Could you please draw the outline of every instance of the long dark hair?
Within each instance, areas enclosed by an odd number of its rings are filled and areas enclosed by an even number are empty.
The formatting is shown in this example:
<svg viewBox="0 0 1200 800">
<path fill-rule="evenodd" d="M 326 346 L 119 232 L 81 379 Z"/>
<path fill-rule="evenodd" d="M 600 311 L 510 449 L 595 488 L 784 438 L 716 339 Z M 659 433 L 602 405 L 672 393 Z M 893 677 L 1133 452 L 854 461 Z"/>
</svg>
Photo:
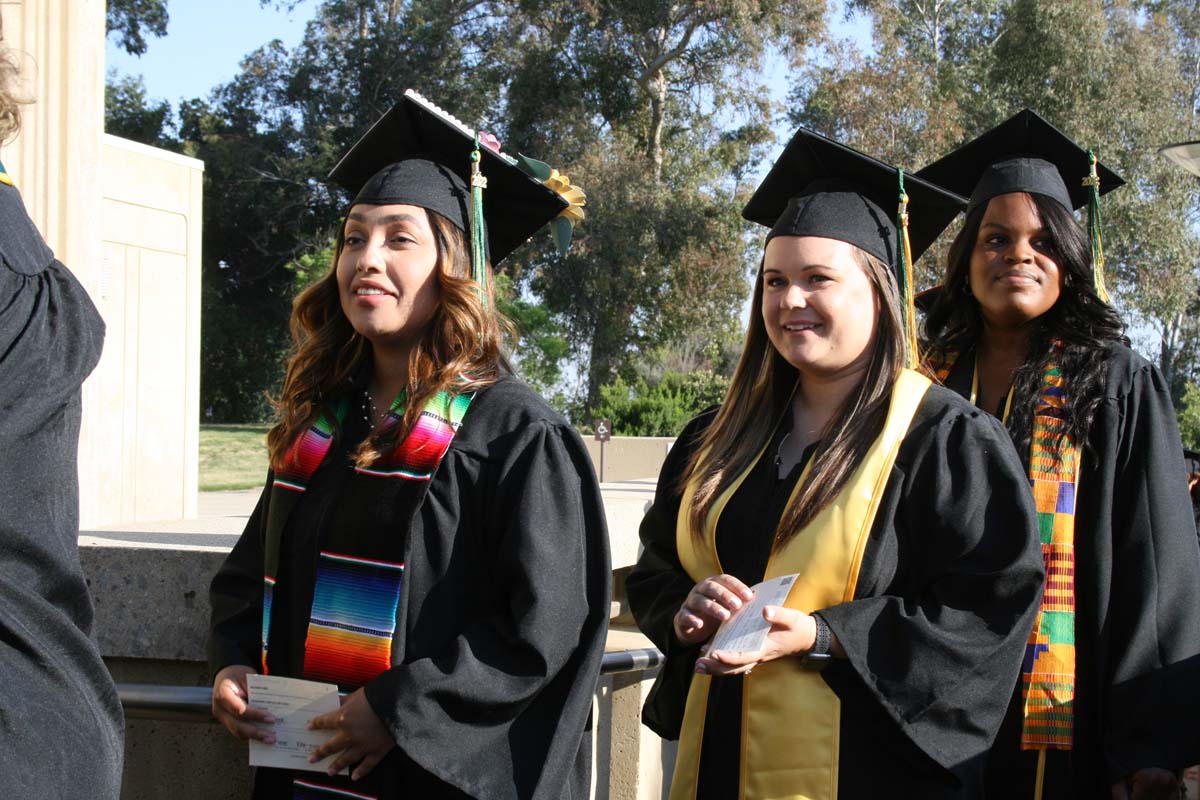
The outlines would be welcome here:
<svg viewBox="0 0 1200 800">
<path fill-rule="evenodd" d="M 812 458 L 812 465 L 793 502 L 782 516 L 776 531 L 774 549 L 781 548 L 837 497 L 884 426 L 895 382 L 905 362 L 898 290 L 890 267 L 856 247 L 854 257 L 872 284 L 880 310 L 871 348 L 871 357 L 863 378 L 821 433 L 819 449 Z M 694 475 L 698 485 L 688 516 L 694 537 L 703 538 L 706 518 L 718 497 L 752 462 L 771 437 L 782 414 L 787 413 L 800 374 L 778 352 L 769 339 L 761 313 L 764 280 L 761 268 L 754 289 L 752 310 L 744 347 L 725 400 L 675 488 L 681 492 Z"/>
<path fill-rule="evenodd" d="M 1021 454 L 1029 451 L 1033 418 L 1046 367 L 1052 356 L 1051 345 L 1055 338 L 1065 343 L 1058 363 L 1066 380 L 1066 434 L 1079 444 L 1084 444 L 1103 395 L 1108 367 L 1108 348 L 1123 339 L 1124 325 L 1114 309 L 1099 298 L 1095 291 L 1090 244 L 1075 217 L 1058 202 L 1036 194 L 1029 195 L 1054 244 L 1054 260 L 1062 275 L 1062 291 L 1053 307 L 1034 321 L 1026 360 L 1014 376 L 1014 400 L 1007 427 Z M 983 203 L 968 213 L 962 229 L 950 247 L 943 290 L 924 321 L 924 351 L 928 360 L 936 362 L 945 359 L 949 353 L 977 345 L 983 332 L 983 321 L 978 301 L 967 290 L 971 257 L 988 203 Z"/>
</svg>

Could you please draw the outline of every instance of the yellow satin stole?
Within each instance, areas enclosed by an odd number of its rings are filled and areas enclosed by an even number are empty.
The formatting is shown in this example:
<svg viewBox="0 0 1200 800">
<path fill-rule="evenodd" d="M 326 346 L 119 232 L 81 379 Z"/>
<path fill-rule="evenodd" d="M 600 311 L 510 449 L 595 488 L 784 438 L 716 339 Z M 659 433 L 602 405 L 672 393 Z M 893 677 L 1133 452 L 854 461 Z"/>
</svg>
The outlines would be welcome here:
<svg viewBox="0 0 1200 800">
<path fill-rule="evenodd" d="M 743 681 L 739 798 L 746 800 L 834 800 L 837 796 L 840 701 L 815 670 L 802 668 L 800 657 L 787 657 L 759 665 Z M 798 572 L 798 576 L 784 605 L 808 613 L 853 600 L 864 548 L 899 448 L 931 380 L 916 372 L 904 369 L 895 385 L 885 426 L 840 494 L 804 529 L 770 557 L 763 580 Z M 693 537 L 687 515 L 697 487 L 690 482 L 684 492 L 677 521 L 676 544 L 682 565 L 695 582 L 723 572 L 716 552 L 715 533 L 721 512 L 763 454 L 762 450 L 750 465 L 716 500 L 706 520 L 702 545 Z M 694 674 L 687 699 L 669 800 L 695 800 L 710 677 Z"/>
</svg>

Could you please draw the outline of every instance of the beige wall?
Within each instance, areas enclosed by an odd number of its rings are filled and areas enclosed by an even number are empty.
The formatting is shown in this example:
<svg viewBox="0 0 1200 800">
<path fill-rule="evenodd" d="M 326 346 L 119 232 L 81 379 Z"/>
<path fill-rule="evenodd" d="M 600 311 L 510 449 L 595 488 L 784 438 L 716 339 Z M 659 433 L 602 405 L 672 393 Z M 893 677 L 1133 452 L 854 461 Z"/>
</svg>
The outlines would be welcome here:
<svg viewBox="0 0 1200 800">
<path fill-rule="evenodd" d="M 102 265 L 92 295 L 108 325 L 103 358 L 85 388 L 85 424 L 80 447 L 82 515 L 88 524 L 112 524 L 195 516 L 196 510 L 199 408 L 200 245 L 203 163 L 105 134 L 101 162 Z"/>
<path fill-rule="evenodd" d="M 26 92 L 35 102 L 23 108 L 23 132 L 0 152 L 0 157 L 19 188 L 32 217 L 55 252 L 88 289 L 108 327 L 103 356 L 83 390 L 84 411 L 80 445 L 81 526 L 90 527 L 138 521 L 175 519 L 195 515 L 197 490 L 202 162 L 103 135 L 105 4 L 100 0 L 0 0 L 6 45 L 19 53 Z"/>
</svg>

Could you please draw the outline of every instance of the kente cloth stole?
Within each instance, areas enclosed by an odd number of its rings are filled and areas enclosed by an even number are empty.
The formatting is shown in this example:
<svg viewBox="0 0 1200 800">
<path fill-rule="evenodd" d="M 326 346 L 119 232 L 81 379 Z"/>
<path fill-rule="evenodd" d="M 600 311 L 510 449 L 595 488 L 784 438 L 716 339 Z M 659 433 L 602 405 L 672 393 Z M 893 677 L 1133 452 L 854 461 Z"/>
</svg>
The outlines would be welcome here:
<svg viewBox="0 0 1200 800">
<path fill-rule="evenodd" d="M 2 163 L 0 163 L 0 184 L 8 185 L 10 186 L 15 185 L 13 181 L 6 171 Z"/>
<path fill-rule="evenodd" d="M 816 671 L 804 668 L 800 657 L 787 657 L 761 664 L 743 678 L 743 695 L 739 788 L 740 800 L 835 800 L 837 796 L 841 702 Z M 870 532 L 899 448 L 931 381 L 913 371 L 903 370 L 893 389 L 888 416 L 883 428 L 839 495 L 793 538 L 771 554 L 763 579 L 798 573 L 784 605 L 808 613 L 854 599 L 860 565 Z M 694 480 L 685 487 L 676 526 L 676 546 L 684 569 L 694 581 L 722 572 L 714 537 L 721 512 L 765 452 L 765 446 L 746 470 L 718 496 L 706 519 L 702 541 L 693 534 L 689 516 L 696 490 Z M 669 800 L 695 800 L 711 676 L 694 675 L 689 689 Z M 808 474 L 806 467 L 789 500 L 789 507 Z"/>
<path fill-rule="evenodd" d="M 1021 744 L 1023 750 L 1071 750 L 1073 742 L 1073 707 L 1075 688 L 1075 589 L 1074 543 L 1076 498 L 1082 450 L 1066 432 L 1065 382 L 1060 365 L 1064 342 L 1055 339 L 1043 378 L 1033 419 L 1028 473 L 1035 501 L 1046 580 L 1040 608 L 1026 648 L 1022 669 L 1023 722 Z M 927 364 L 927 369 L 938 383 L 945 383 L 959 355 L 951 350 L 943 362 Z"/>
<path fill-rule="evenodd" d="M 303 677 L 336 683 L 344 687 L 359 687 L 391 666 L 391 651 L 404 569 L 402 562 L 365 557 L 332 549 L 319 552 L 312 608 L 305 644 Z M 474 394 L 442 391 L 429 400 L 410 433 L 395 448 L 369 467 L 355 467 L 355 473 L 375 478 L 421 484 L 419 490 L 426 488 L 460 427 Z M 332 448 L 335 423 L 344 420 L 350 403 L 345 398 L 332 406 L 333 417 L 324 414 L 292 444 L 271 486 L 297 493 L 305 493 L 309 481 Z M 264 575 L 262 634 L 262 670 L 266 674 L 275 575 Z M 394 401 L 382 426 L 396 425 L 404 415 L 404 395 Z"/>
</svg>

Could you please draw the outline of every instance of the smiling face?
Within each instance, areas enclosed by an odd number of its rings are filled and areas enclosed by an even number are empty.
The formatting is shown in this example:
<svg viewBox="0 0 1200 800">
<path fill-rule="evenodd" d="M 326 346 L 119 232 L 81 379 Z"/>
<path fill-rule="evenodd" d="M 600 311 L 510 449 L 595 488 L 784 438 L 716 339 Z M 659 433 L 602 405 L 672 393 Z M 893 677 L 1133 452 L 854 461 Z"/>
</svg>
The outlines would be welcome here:
<svg viewBox="0 0 1200 800">
<path fill-rule="evenodd" d="M 439 254 L 436 239 L 425 209 L 407 205 L 360 205 L 351 208 L 344 230 L 344 244 L 337 261 L 336 270 L 341 308 L 355 330 L 377 347 L 409 344 L 417 339 L 434 314 L 440 298 L 440 285 L 437 277 Z"/>
<path fill-rule="evenodd" d="M 769 339 L 785 360 L 803 374 L 829 377 L 864 370 L 870 361 L 878 311 L 878 301 L 871 281 L 859 264 L 854 247 L 846 242 L 818 237 L 776 236 L 769 241 L 764 257 L 761 313 Z"/>
<path fill-rule="evenodd" d="M 979 303 L 983 317 L 988 324 L 1006 328 L 1022 326 L 1050 310 L 1061 294 L 1062 277 L 1054 241 L 1040 216 L 1031 196 L 1025 193 L 1009 193 L 992 198 L 985 211 L 970 255 L 969 282 L 971 292 Z"/>
</svg>

